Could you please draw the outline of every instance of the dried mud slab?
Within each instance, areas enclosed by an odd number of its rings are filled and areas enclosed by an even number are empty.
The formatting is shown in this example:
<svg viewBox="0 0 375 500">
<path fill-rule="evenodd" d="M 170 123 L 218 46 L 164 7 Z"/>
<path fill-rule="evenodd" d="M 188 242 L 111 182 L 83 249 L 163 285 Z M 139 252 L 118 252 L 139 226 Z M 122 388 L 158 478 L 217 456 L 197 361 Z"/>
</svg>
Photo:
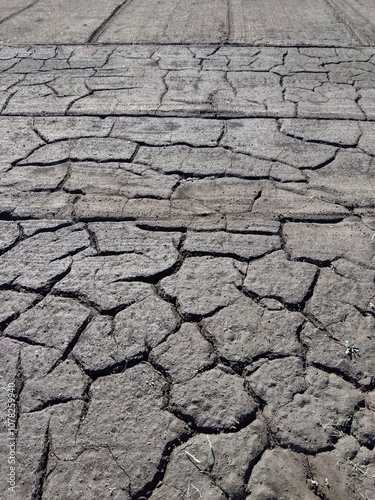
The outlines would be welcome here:
<svg viewBox="0 0 375 500">
<path fill-rule="evenodd" d="M 233 366 L 239 365 L 265 357 L 298 356 L 302 355 L 303 350 L 298 339 L 298 332 L 304 322 L 304 318 L 297 313 L 286 310 L 280 304 L 274 309 L 268 309 L 257 304 L 250 299 L 242 298 L 236 302 L 220 311 L 210 318 L 206 319 L 202 322 L 204 329 L 212 340 L 220 356 Z"/>
<path fill-rule="evenodd" d="M 156 488 L 150 498 L 154 499 L 171 498 L 176 499 L 181 498 L 185 495 L 189 495 L 193 498 L 199 498 L 199 494 L 205 498 L 235 498 L 245 493 L 247 475 L 250 467 L 261 455 L 266 445 L 265 427 L 258 419 L 236 433 L 213 435 L 204 435 L 200 434 L 188 440 L 186 444 L 181 445 L 173 451 L 165 474 L 163 484 Z"/>
<path fill-rule="evenodd" d="M 161 289 L 166 295 L 175 299 L 179 310 L 184 317 L 197 317 L 206 315 L 220 308 L 236 301 L 241 295 L 236 287 L 242 283 L 242 277 L 239 269 L 244 269 L 244 266 L 228 258 L 196 257 L 192 257 L 185 260 L 182 266 L 176 274 L 161 281 Z M 207 277 L 202 282 L 202 276 Z"/>
<path fill-rule="evenodd" d="M 149 364 L 141 364 L 122 373 L 98 379 L 92 384 L 90 392 L 90 403 L 86 417 L 77 435 L 77 443 L 83 448 L 106 448 L 110 451 L 120 470 L 124 471 L 129 479 L 132 494 L 139 492 L 145 485 L 156 481 L 159 465 L 162 461 L 165 452 L 169 447 L 186 433 L 187 429 L 185 425 L 165 409 L 165 398 L 166 384 L 162 377 Z"/>
<path fill-rule="evenodd" d="M 92 374 L 103 373 L 117 367 L 126 367 L 126 363 L 145 358 L 150 349 L 155 348 L 177 329 L 180 321 L 170 304 L 151 294 L 140 301 L 133 304 L 117 314 L 113 318 L 109 316 L 96 316 L 82 334 L 72 352 L 73 356 L 85 371 Z"/>
<path fill-rule="evenodd" d="M 250 421 L 255 413 L 257 406 L 253 398 L 245 392 L 243 380 L 239 377 L 225 372 L 217 368 L 200 374 L 188 381 L 174 385 L 171 394 L 171 409 L 187 421 L 192 423 L 194 427 L 202 431 L 213 430 L 217 431 L 234 428 Z"/>
<path fill-rule="evenodd" d="M 201 372 L 212 366 L 215 360 L 212 346 L 208 341 L 204 339 L 196 325 L 191 323 L 184 323 L 179 330 L 162 343 L 154 348 L 150 354 L 150 361 L 172 379 L 174 384 L 185 382 L 191 379 Z M 178 358 L 178 363 L 175 362 Z"/>
</svg>

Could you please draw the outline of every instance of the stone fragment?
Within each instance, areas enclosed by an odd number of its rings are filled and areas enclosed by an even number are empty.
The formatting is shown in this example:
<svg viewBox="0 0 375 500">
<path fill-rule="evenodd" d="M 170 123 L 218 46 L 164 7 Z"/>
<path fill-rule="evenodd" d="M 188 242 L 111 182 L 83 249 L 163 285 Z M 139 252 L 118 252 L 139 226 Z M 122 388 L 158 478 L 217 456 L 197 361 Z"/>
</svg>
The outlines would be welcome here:
<svg viewBox="0 0 375 500">
<path fill-rule="evenodd" d="M 77 435 L 77 444 L 86 448 L 105 448 L 109 449 L 120 470 L 125 470 L 131 484 L 132 496 L 136 494 L 148 483 L 153 480 L 166 449 L 187 433 L 187 427 L 165 410 L 165 403 L 164 398 L 167 387 L 166 383 L 160 375 L 149 364 L 143 363 L 122 373 L 97 379 L 91 386 L 91 402 L 85 419 L 81 426 Z"/>
<path fill-rule="evenodd" d="M 153 349 L 150 354 L 150 360 L 154 365 L 162 368 L 163 372 L 167 373 L 175 383 L 185 382 L 213 364 L 214 360 L 213 348 L 208 341 L 204 339 L 196 325 L 191 323 L 184 323 L 179 330 Z M 178 363 L 176 365 L 176 359 L 178 359 Z"/>
<path fill-rule="evenodd" d="M 155 348 L 178 327 L 178 318 L 170 305 L 151 293 L 142 300 L 130 306 L 117 314 L 114 319 L 104 316 L 99 316 L 94 319 L 83 333 L 73 351 L 74 357 L 85 370 L 91 372 L 99 372 L 128 361 L 146 356 L 149 350 Z"/>
<path fill-rule="evenodd" d="M 36 290 L 40 290 L 50 286 L 69 269 L 73 255 L 89 247 L 90 243 L 87 232 L 79 225 L 59 229 L 54 232 L 40 233 L 22 241 L 17 245 L 0 257 L 0 282 L 3 284 L 15 284 Z"/>
<path fill-rule="evenodd" d="M 317 273 L 317 267 L 307 263 L 288 260 L 283 251 L 278 251 L 265 256 L 261 259 L 250 262 L 247 270 L 247 274 L 243 286 L 245 291 L 255 294 L 261 297 L 273 297 L 283 302 L 296 305 L 302 303 L 309 292 Z"/>
<path fill-rule="evenodd" d="M 292 259 L 305 260 L 312 261 L 318 263 L 325 263 L 330 262 L 339 258 L 343 258 L 359 265 L 371 267 L 374 257 L 373 246 L 371 240 L 373 231 L 367 227 L 358 219 L 349 219 L 334 224 L 304 223 L 285 223 L 283 233 L 286 240 L 285 249 Z"/>
<path fill-rule="evenodd" d="M 258 305 L 248 298 L 243 297 L 231 305 L 221 310 L 211 318 L 203 320 L 203 327 L 207 334 L 214 339 L 219 356 L 234 365 L 248 363 L 260 357 L 289 356 L 302 356 L 302 348 L 298 340 L 297 333 L 304 321 L 303 317 L 296 313 L 290 312 L 284 309 L 280 310 L 268 310 Z"/>
<path fill-rule="evenodd" d="M 188 255 L 201 255 L 228 256 L 234 258 L 247 259 L 258 258 L 281 247 L 280 238 L 276 236 L 250 234 L 230 233 L 220 231 L 214 232 L 193 232 L 189 231 L 181 249 Z"/>
<path fill-rule="evenodd" d="M 170 405 L 172 410 L 188 421 L 192 422 L 196 428 L 202 431 L 207 430 L 216 431 L 233 428 L 251 421 L 258 407 L 252 397 L 248 395 L 244 388 L 243 381 L 240 377 L 228 374 L 218 367 L 195 376 L 190 380 L 172 386 Z"/>
<path fill-rule="evenodd" d="M 111 137 L 125 139 L 131 141 L 140 142 L 156 146 L 164 146 L 179 143 L 185 143 L 193 147 L 208 146 L 216 146 L 222 131 L 224 123 L 220 120 L 210 121 L 198 118 L 176 118 L 136 117 L 121 117 L 116 119 L 115 125 L 111 133 Z"/>
<path fill-rule="evenodd" d="M 30 342 L 49 347 L 53 347 L 63 352 L 70 344 L 89 317 L 89 309 L 74 300 L 55 296 L 49 295 L 35 306 L 22 314 L 19 318 L 14 321 L 4 330 L 4 334 L 13 338 L 27 339 Z"/>
<path fill-rule="evenodd" d="M 315 500 L 318 498 L 309 487 L 308 482 L 308 478 L 309 472 L 307 459 L 300 454 L 289 450 L 278 448 L 265 451 L 261 459 L 254 467 L 249 481 L 247 487 L 248 493 L 247 500 L 263 500 L 267 499 L 288 500 Z"/>
<path fill-rule="evenodd" d="M 230 148 L 237 152 L 249 154 L 265 159 L 281 161 L 295 167 L 308 169 L 315 168 L 333 159 L 337 149 L 331 146 L 313 143 L 307 143 L 295 138 L 289 137 L 281 133 L 275 120 L 269 120 L 255 119 L 253 120 L 232 120 L 228 122 L 228 127 L 221 144 Z"/>
<path fill-rule="evenodd" d="M 0 293 L 0 325 L 5 324 L 29 308 L 37 302 L 38 298 L 37 294 L 13 291 L 11 290 L 2 290 Z"/>
<path fill-rule="evenodd" d="M 194 317 L 201 317 L 213 312 L 220 307 L 226 306 L 234 302 L 240 297 L 240 293 L 236 288 L 241 284 L 242 280 L 241 274 L 232 259 L 226 258 L 196 257 L 192 257 L 186 259 L 177 273 L 161 280 L 161 288 L 164 293 L 177 301 L 178 309 L 185 318 Z"/>
<path fill-rule="evenodd" d="M 275 299 L 267 298 L 261 298 L 258 303 L 262 306 L 266 308 L 271 311 L 273 310 L 276 311 L 280 311 L 284 309 L 284 308 L 283 304 L 279 301 Z"/>
</svg>

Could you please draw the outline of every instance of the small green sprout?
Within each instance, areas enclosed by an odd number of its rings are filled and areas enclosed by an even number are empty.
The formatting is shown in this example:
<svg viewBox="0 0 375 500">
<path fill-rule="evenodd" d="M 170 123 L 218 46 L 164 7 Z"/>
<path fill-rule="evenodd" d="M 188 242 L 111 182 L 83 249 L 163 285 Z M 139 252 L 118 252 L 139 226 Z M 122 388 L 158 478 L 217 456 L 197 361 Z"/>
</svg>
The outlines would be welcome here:
<svg viewBox="0 0 375 500">
<path fill-rule="evenodd" d="M 212 469 L 214 465 L 215 461 L 215 457 L 213 451 L 212 444 L 208 436 L 206 436 L 209 445 L 209 449 L 207 455 L 201 460 L 200 460 L 195 456 L 191 453 L 186 450 L 185 451 L 185 452 L 188 457 L 193 463 L 195 465 L 201 470 L 205 472 L 210 472 Z"/>
<path fill-rule="evenodd" d="M 222 330 L 232 332 L 232 325 L 228 323 L 228 321 L 226 320 L 224 325 L 224 329 Z"/>
<path fill-rule="evenodd" d="M 353 342 L 345 341 L 345 346 L 346 352 L 345 350 L 346 355 L 350 357 L 351 359 L 357 356 L 360 356 L 359 349 Z"/>
</svg>

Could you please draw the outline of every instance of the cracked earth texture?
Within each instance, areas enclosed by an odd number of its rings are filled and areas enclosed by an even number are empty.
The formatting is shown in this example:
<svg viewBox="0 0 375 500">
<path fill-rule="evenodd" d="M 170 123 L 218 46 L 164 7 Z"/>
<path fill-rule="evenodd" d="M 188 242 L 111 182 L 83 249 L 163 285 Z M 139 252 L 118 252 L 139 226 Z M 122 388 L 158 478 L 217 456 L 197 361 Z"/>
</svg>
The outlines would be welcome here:
<svg viewBox="0 0 375 500">
<path fill-rule="evenodd" d="M 375 49 L 200 46 L 65 46 L 1 47 L 0 228 L 0 372 L 3 386 L 14 382 L 16 390 L 17 494 L 1 497 L 28 500 L 118 499 L 353 500 L 375 498 L 375 266 L 373 238 L 375 230 Z M 5 459 L 0 464 L 1 482 L 5 485 L 8 466 Z M 0 440 L 7 443 L 7 429 L 2 425 Z M 7 402 L 3 390 L 1 408 L 4 416 Z"/>
</svg>

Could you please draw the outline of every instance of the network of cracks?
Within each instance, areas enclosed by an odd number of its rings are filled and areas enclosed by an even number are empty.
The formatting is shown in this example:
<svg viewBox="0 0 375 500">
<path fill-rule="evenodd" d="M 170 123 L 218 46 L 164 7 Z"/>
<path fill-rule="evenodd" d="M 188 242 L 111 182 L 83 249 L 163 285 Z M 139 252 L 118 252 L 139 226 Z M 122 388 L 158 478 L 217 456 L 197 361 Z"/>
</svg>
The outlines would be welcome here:
<svg viewBox="0 0 375 500">
<path fill-rule="evenodd" d="M 104 116 L 64 116 L 50 110 L 34 117 L 33 98 L 15 111 L 26 81 L 44 77 L 40 66 L 14 85 L 14 92 L 3 107 L 0 172 L 0 314 L 2 375 L 17 391 L 17 471 L 20 498 L 51 499 L 65 498 L 176 499 L 371 499 L 374 492 L 375 381 L 374 198 L 375 125 L 354 98 L 358 116 L 306 116 L 240 116 L 203 116 L 163 116 L 161 99 L 147 116 Z M 242 48 L 231 49 L 238 64 L 253 64 Z M 210 64 L 227 64 L 221 48 L 214 51 Z M 56 64 L 58 48 L 38 47 L 35 53 L 49 54 Z M 194 49 L 175 47 L 187 60 L 197 61 Z M 109 51 L 102 65 L 108 64 L 120 48 L 94 48 Z M 311 59 L 315 58 L 293 48 L 292 55 Z M 198 112 L 187 98 L 187 115 Z M 134 65 L 141 54 L 134 47 Z M 285 69 L 291 49 L 283 56 Z"/>
</svg>

